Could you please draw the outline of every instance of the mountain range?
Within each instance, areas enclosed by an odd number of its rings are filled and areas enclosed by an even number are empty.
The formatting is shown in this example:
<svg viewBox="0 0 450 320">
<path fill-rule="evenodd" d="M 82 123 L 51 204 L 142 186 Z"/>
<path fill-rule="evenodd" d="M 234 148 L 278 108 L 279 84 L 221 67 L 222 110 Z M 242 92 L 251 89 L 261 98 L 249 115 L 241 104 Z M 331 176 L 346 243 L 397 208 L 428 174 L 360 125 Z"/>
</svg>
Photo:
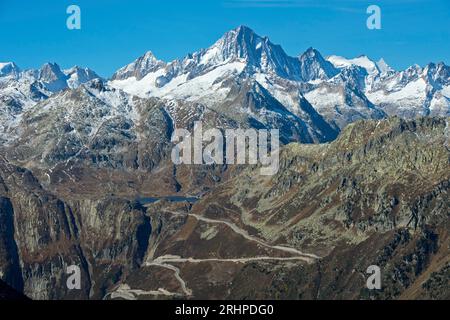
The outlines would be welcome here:
<svg viewBox="0 0 450 320">
<path fill-rule="evenodd" d="M 211 46 L 171 62 L 159 61 L 150 51 L 116 72 L 107 80 L 88 68 L 76 67 L 64 70 L 55 63 L 48 63 L 36 70 L 21 70 L 14 62 L 0 63 L 0 280 L 32 299 L 198 299 L 449 299 L 449 210 L 450 163 L 449 128 L 450 104 L 450 67 L 442 63 L 414 66 L 395 72 L 384 60 L 373 61 L 366 56 L 349 59 L 338 56 L 326 56 L 312 48 L 297 57 L 288 56 L 283 49 L 244 25 L 230 31 Z M 258 166 L 220 165 L 173 165 L 171 136 L 176 128 L 192 129 L 197 120 L 206 128 L 232 129 L 237 128 L 280 129 L 280 169 L 275 176 L 258 176 Z M 376 264 L 382 268 L 383 291 L 370 291 L 365 286 L 367 266 Z M 80 266 L 82 290 L 69 290 L 66 285 L 66 266 Z"/>
<path fill-rule="evenodd" d="M 2 137 L 7 140 L 15 138 L 14 132 L 25 113 L 39 104 L 45 104 L 49 97 L 53 101 L 66 99 L 65 90 L 76 90 L 80 85 L 93 86 L 88 83 L 96 79 L 110 92 L 117 90 L 143 99 L 153 97 L 161 100 L 173 123 L 179 126 L 197 117 L 212 117 L 219 112 L 229 121 L 243 126 L 276 128 L 282 128 L 284 142 L 297 141 L 310 143 L 332 141 L 346 125 L 360 119 L 378 119 L 395 115 L 405 118 L 420 116 L 448 116 L 450 112 L 450 67 L 442 63 L 431 63 L 423 67 L 416 65 L 402 71 L 395 71 L 383 60 L 375 62 L 365 56 L 349 59 L 337 56 L 323 57 L 317 49 L 310 48 L 298 57 L 291 57 L 278 45 L 274 44 L 266 37 L 261 37 L 244 25 L 228 32 L 210 47 L 168 63 L 157 59 L 150 51 L 114 73 L 110 80 L 102 79 L 91 69 L 76 67 L 63 71 L 56 63 L 47 63 L 41 69 L 21 71 L 13 62 L 0 64 L 0 98 L 2 102 L 0 113 Z M 101 96 L 90 90 L 91 96 L 111 105 L 118 101 L 107 95 Z M 217 119 L 215 126 L 222 127 Z"/>
</svg>

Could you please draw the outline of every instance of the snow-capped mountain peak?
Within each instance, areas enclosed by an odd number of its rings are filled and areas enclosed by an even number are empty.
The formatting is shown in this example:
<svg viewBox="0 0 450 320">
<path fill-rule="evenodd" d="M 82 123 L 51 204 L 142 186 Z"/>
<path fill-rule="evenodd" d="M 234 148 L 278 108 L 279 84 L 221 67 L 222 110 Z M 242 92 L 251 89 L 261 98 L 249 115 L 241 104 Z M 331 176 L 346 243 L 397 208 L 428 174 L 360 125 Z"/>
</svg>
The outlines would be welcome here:
<svg viewBox="0 0 450 320">
<path fill-rule="evenodd" d="M 119 69 L 112 77 L 113 80 L 122 80 L 131 77 L 135 77 L 138 81 L 144 77 L 148 74 L 166 66 L 166 63 L 162 61 L 157 59 L 154 54 L 150 50 L 142 56 L 137 59 L 131 63 Z"/>
<path fill-rule="evenodd" d="M 150 52 L 117 72 L 110 82 L 111 87 L 121 89 L 130 94 L 142 97 L 157 97 L 172 101 L 190 101 L 213 107 L 230 98 L 236 91 L 239 86 L 248 81 L 256 81 L 295 115 L 299 112 L 299 96 L 305 96 L 313 107 L 335 126 L 340 128 L 357 118 L 378 118 L 388 114 L 415 115 L 417 110 L 430 110 L 430 88 L 444 92 L 443 98 L 436 94 L 439 106 L 435 108 L 439 114 L 446 114 L 450 99 L 446 100 L 450 91 L 446 85 L 449 78 L 446 65 L 429 66 L 429 76 L 424 76 L 422 67 L 414 66 L 400 72 L 394 71 L 382 58 L 377 62 L 364 55 L 351 59 L 332 55 L 325 59 L 317 49 L 310 48 L 298 57 L 291 57 L 278 45 L 274 44 L 266 37 L 261 37 L 248 27 L 241 26 L 227 32 L 211 46 L 188 55 L 184 58 L 166 64 L 158 61 Z M 408 111 L 395 109 L 396 102 Z M 144 60 L 152 63 L 144 64 Z"/>
<path fill-rule="evenodd" d="M 429 63 L 423 70 L 423 76 L 434 86 L 441 86 L 450 85 L 450 67 L 446 65 L 442 62 L 436 64 L 434 63 Z"/>
<path fill-rule="evenodd" d="M 394 72 L 395 70 L 390 67 L 385 61 L 382 57 L 377 63 L 376 61 L 376 65 L 381 74 L 388 74 Z"/>
<path fill-rule="evenodd" d="M 67 85 L 71 88 L 76 88 L 80 85 L 94 79 L 98 79 L 102 78 L 98 75 L 92 70 L 88 68 L 84 68 L 77 66 L 75 66 L 71 68 L 63 71 L 63 72 L 67 77 Z"/>
<path fill-rule="evenodd" d="M 311 47 L 304 52 L 299 58 L 301 69 L 302 80 L 307 82 L 318 79 L 324 80 L 329 79 L 335 76 L 339 72 L 329 61 L 325 60 L 318 50 Z"/>
<path fill-rule="evenodd" d="M 316 49 L 312 47 L 309 47 L 300 57 L 316 58 L 317 56 L 319 59 L 323 59 L 323 58 L 319 51 Z"/>
<path fill-rule="evenodd" d="M 47 63 L 43 65 L 41 69 L 31 69 L 22 71 L 12 62 L 7 63 L 0 63 L 0 132 L 4 132 L 4 138 L 8 140 L 6 131 L 18 124 L 21 118 L 21 114 L 32 108 L 38 103 L 63 90 L 68 88 L 73 89 L 86 82 L 93 79 L 100 77 L 91 70 L 86 68 L 74 67 L 68 70 L 62 71 L 60 67 L 55 63 Z"/>
<path fill-rule="evenodd" d="M 332 63 L 335 67 L 340 69 L 354 65 L 359 66 L 365 69 L 369 75 L 375 76 L 381 73 L 379 68 L 376 62 L 375 62 L 365 55 L 361 55 L 357 57 L 352 59 L 348 59 L 340 56 L 332 55 L 328 57 L 327 56 L 327 60 Z M 382 63 L 383 68 L 387 67 L 387 63 L 385 67 Z"/>
<path fill-rule="evenodd" d="M 280 46 L 272 43 L 267 37 L 262 37 L 258 35 L 251 29 L 245 26 L 239 26 L 239 27 L 226 33 L 211 47 L 199 53 L 199 64 L 209 67 L 229 62 L 234 62 L 238 61 L 246 63 L 246 70 L 251 73 L 256 72 L 262 72 L 276 74 L 285 78 L 296 79 L 300 79 L 298 59 L 288 56 Z"/>
<path fill-rule="evenodd" d="M 186 124 L 193 119 L 208 118 L 215 125 L 226 123 L 238 126 L 280 127 L 286 141 L 329 141 L 340 130 L 357 119 L 377 119 L 392 115 L 411 117 L 419 115 L 450 115 L 450 68 L 443 63 L 431 63 L 423 68 L 416 65 L 400 72 L 394 71 L 382 58 L 377 62 L 364 55 L 352 59 L 336 56 L 323 57 L 317 49 L 310 48 L 298 57 L 289 56 L 279 45 L 274 44 L 266 37 L 262 37 L 246 26 L 241 26 L 226 33 L 211 46 L 168 63 L 158 60 L 150 50 L 134 61 L 118 70 L 109 82 L 105 82 L 92 70 L 76 66 L 63 71 L 56 63 L 48 63 L 38 70 L 27 70 L 22 72 L 12 63 L 0 63 L 0 105 L 5 111 L 0 113 L 0 131 L 7 132 L 19 124 L 21 115 L 48 98 L 57 101 L 63 97 L 78 98 L 78 93 L 82 93 L 87 106 L 96 99 L 103 102 L 105 110 L 114 105 L 125 111 L 120 113 L 124 119 L 131 117 L 128 106 L 136 97 L 158 101 L 163 101 L 171 118 Z M 67 106 L 63 103 L 59 103 L 62 111 Z"/>
<path fill-rule="evenodd" d="M 0 77 L 8 76 L 12 76 L 16 77 L 19 75 L 20 71 L 20 70 L 14 62 L 0 62 Z"/>
<path fill-rule="evenodd" d="M 224 36 L 220 39 L 202 55 L 203 64 L 223 62 L 238 59 L 242 59 L 250 63 L 256 62 L 263 46 L 263 43 L 267 41 L 259 36 L 252 30 L 245 26 L 239 26 L 239 27 L 224 34 Z"/>
<path fill-rule="evenodd" d="M 67 75 L 63 73 L 63 72 L 57 63 L 46 63 L 40 68 L 38 75 L 38 80 L 42 82 L 45 86 L 48 91 L 54 92 L 62 90 L 67 88 Z"/>
<path fill-rule="evenodd" d="M 32 70 L 27 72 L 27 76 L 32 78 L 35 76 L 37 80 L 43 84 L 44 88 L 50 92 L 54 93 L 69 88 L 76 88 L 81 84 L 96 78 L 100 78 L 96 73 L 88 68 L 83 68 L 76 66 L 66 70 L 62 70 L 58 64 L 54 63 L 45 63 L 37 72 Z"/>
<path fill-rule="evenodd" d="M 188 55 L 183 60 L 176 60 L 166 65 L 157 68 L 141 77 L 135 75 L 138 60 L 119 70 L 112 78 L 112 86 L 140 96 L 163 96 L 175 98 L 193 98 L 199 96 L 208 96 L 210 100 L 217 94 L 222 97 L 226 93 L 228 86 L 221 86 L 228 79 L 234 79 L 242 72 L 247 78 L 260 74 L 292 80 L 301 80 L 300 62 L 298 58 L 288 56 L 279 45 L 272 44 L 267 37 L 262 37 L 246 26 L 241 26 L 226 33 L 210 47 Z"/>
</svg>

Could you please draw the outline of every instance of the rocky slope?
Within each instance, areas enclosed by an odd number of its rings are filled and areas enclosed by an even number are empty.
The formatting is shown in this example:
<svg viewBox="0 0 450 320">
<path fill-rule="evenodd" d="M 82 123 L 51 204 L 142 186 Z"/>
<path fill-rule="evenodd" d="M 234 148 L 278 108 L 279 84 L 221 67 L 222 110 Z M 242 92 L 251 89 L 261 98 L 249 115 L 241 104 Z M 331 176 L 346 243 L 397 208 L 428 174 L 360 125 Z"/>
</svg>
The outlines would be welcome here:
<svg viewBox="0 0 450 320">
<path fill-rule="evenodd" d="M 51 184 L 53 191 L 41 183 L 32 172 L 0 157 L 0 274 L 7 283 L 33 299 L 86 299 L 213 298 L 368 299 L 420 298 L 433 299 L 449 298 L 449 218 L 450 152 L 448 148 L 448 118 L 423 118 L 408 121 L 393 118 L 385 121 L 361 121 L 347 127 L 334 143 L 319 145 L 290 144 L 282 148 L 279 173 L 271 178 L 254 174 L 258 167 L 242 169 L 213 189 L 194 205 L 161 201 L 144 206 L 130 197 L 115 196 L 102 189 L 86 194 L 84 177 L 72 182 L 71 192 Z M 374 264 L 381 267 L 383 290 L 371 291 L 365 288 L 366 268 Z M 80 266 L 82 273 L 82 290 L 67 290 L 65 267 L 74 264 Z M 115 168 L 104 168 L 111 176 L 110 184 L 123 184 Z"/>
<path fill-rule="evenodd" d="M 253 271 L 247 270 L 239 279 L 239 298 L 257 297 L 268 298 L 274 296 L 286 298 L 448 298 L 449 264 L 449 221 L 450 151 L 446 144 L 448 139 L 445 134 L 449 120 L 426 118 L 410 121 L 394 118 L 388 121 L 370 122 L 358 122 L 346 128 L 337 140 L 328 145 L 312 146 L 291 144 L 282 150 L 280 174 L 271 178 L 258 177 L 250 170 L 227 182 L 194 206 L 193 211 L 211 218 L 220 218 L 230 220 L 271 243 L 289 245 L 323 257 L 315 265 L 284 270 L 274 278 L 271 272 L 270 279 L 262 275 L 273 267 L 261 267 L 258 277 L 263 277 L 272 291 L 267 295 L 263 287 L 243 289 L 242 281 L 250 278 Z M 372 264 L 381 266 L 384 286 L 382 291 L 369 291 L 364 287 L 365 269 Z M 438 287 L 431 289 L 432 283 Z"/>
<path fill-rule="evenodd" d="M 220 220 L 232 222 L 252 235 L 273 245 L 293 247 L 322 257 L 312 264 L 284 263 L 278 261 L 250 262 L 242 265 L 229 262 L 211 262 L 177 264 L 185 281 L 198 294 L 194 297 L 206 298 L 214 292 L 219 298 L 343 299 L 440 299 L 449 298 L 449 221 L 450 152 L 447 146 L 448 119 L 425 118 L 408 122 L 395 118 L 388 121 L 374 122 L 359 122 L 348 127 L 335 142 L 328 145 L 312 146 L 291 144 L 283 149 L 279 174 L 273 177 L 261 177 L 250 169 L 229 180 L 193 206 L 191 216 L 200 215 L 212 221 Z M 200 246 L 198 237 L 209 229 L 198 224 L 180 229 L 181 247 Z M 365 286 L 366 270 L 369 265 L 377 265 L 381 267 L 383 288 L 379 291 L 370 291 Z M 217 247 L 212 254 L 216 257 L 233 254 L 233 249 Z M 211 244 L 221 234 L 216 230 L 212 237 L 205 242 Z M 207 272 L 198 285 L 197 271 Z M 184 252 L 184 256 L 199 256 L 198 250 L 194 253 Z M 233 267 L 231 275 L 223 273 Z"/>
</svg>

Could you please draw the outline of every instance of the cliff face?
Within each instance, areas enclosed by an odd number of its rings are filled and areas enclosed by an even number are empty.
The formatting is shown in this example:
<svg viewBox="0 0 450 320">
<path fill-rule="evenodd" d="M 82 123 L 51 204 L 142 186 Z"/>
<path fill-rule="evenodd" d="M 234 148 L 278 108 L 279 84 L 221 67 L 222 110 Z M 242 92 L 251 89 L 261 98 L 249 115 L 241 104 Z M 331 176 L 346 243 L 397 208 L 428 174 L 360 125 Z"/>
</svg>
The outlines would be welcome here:
<svg viewBox="0 0 450 320">
<path fill-rule="evenodd" d="M 0 273 L 4 279 L 16 289 L 23 292 L 33 299 L 62 299 L 98 297 L 102 294 L 103 284 L 109 277 L 117 276 L 140 265 L 146 250 L 151 228 L 144 209 L 126 200 L 112 198 L 93 201 L 78 201 L 68 204 L 42 188 L 31 172 L 2 160 L 0 166 Z M 68 290 L 66 283 L 69 276 L 66 272 L 67 266 L 77 265 L 81 271 L 81 290 Z"/>
<path fill-rule="evenodd" d="M 11 284 L 18 290 L 23 290 L 23 279 L 20 270 L 19 255 L 17 246 L 14 240 L 14 235 L 15 231 L 13 210 L 10 198 L 0 197 L 0 262 L 1 268 L 0 272 L 3 278 L 8 279 Z"/>
<path fill-rule="evenodd" d="M 150 218 L 146 216 L 145 209 L 137 203 L 127 200 L 112 197 L 100 200 L 85 200 L 72 202 L 73 211 L 77 225 L 80 231 L 79 236 L 79 241 L 89 267 L 89 274 L 91 281 L 91 287 L 90 298 L 101 299 L 106 293 L 106 289 L 121 279 L 124 275 L 128 274 L 142 265 L 152 230 Z"/>
<path fill-rule="evenodd" d="M 67 294 L 64 278 L 66 266 L 76 264 L 81 266 L 85 276 L 83 278 L 87 280 L 84 258 L 77 239 L 78 233 L 71 210 L 64 202 L 45 191 L 30 171 L 10 164 L 3 160 L 0 165 L 2 204 L 0 208 L 3 218 L 2 228 L 6 231 L 7 241 L 3 241 L 4 248 L 2 251 L 10 253 L 14 259 L 9 259 L 7 281 L 32 298 L 39 299 L 51 299 Z M 83 292 L 81 296 L 87 296 L 87 292 Z"/>
</svg>

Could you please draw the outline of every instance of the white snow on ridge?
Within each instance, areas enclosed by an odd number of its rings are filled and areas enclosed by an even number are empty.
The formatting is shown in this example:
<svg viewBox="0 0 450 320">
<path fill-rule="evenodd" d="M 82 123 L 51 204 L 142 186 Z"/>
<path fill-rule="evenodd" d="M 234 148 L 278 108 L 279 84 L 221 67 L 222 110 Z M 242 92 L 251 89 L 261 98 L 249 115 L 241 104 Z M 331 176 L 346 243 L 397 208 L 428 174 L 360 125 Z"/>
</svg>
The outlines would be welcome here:
<svg viewBox="0 0 450 320">
<path fill-rule="evenodd" d="M 329 91 L 325 88 L 321 88 L 316 90 L 313 90 L 305 94 L 305 98 L 318 110 L 326 109 L 331 110 L 336 106 L 343 105 L 344 103 L 344 96 L 338 92 L 334 91 Z"/>
<path fill-rule="evenodd" d="M 367 92 L 366 95 L 372 102 L 376 104 L 383 103 L 398 103 L 400 107 L 408 107 L 412 104 L 408 103 L 413 101 L 413 105 L 424 102 L 426 98 L 426 92 L 427 84 L 421 77 L 415 81 L 409 83 L 400 90 L 392 92 L 387 94 L 383 91 Z"/>
<path fill-rule="evenodd" d="M 12 62 L 0 62 L 0 69 L 3 69 L 4 67 L 12 65 Z"/>
<path fill-rule="evenodd" d="M 19 72 L 19 68 L 12 62 L 0 62 L 0 77 L 5 76 L 11 75 L 11 74 L 15 75 Z"/>
<path fill-rule="evenodd" d="M 439 93 L 434 95 L 430 103 L 430 107 L 429 107 L 431 115 L 445 115 L 450 116 L 450 98 L 446 97 Z"/>
<path fill-rule="evenodd" d="M 151 97 L 160 98 L 170 108 L 176 109 L 177 104 L 183 105 L 183 101 L 194 102 L 210 108 L 225 101 L 232 89 L 238 84 L 252 84 L 251 90 L 259 90 L 254 85 L 255 80 L 287 109 L 301 118 L 309 112 L 299 102 L 304 96 L 315 110 L 327 120 L 343 127 L 354 119 L 377 117 L 384 112 L 390 115 L 410 116 L 418 114 L 445 115 L 450 114 L 450 81 L 447 66 L 430 64 L 426 67 L 414 66 L 400 72 L 395 71 L 381 58 L 377 63 L 364 55 L 351 59 L 334 55 L 327 57 L 324 65 L 321 53 L 311 48 L 299 57 L 290 57 L 267 39 L 259 37 L 245 26 L 227 33 L 211 47 L 187 55 L 184 59 L 166 63 L 158 59 L 149 51 L 131 63 L 118 70 L 102 89 L 103 83 L 81 86 L 103 102 L 103 108 L 112 110 L 111 115 L 119 114 L 134 121 L 138 120 L 136 97 L 145 98 Z M 41 69 L 21 71 L 13 62 L 0 62 L 0 113 L 0 129 L 4 137 L 11 132 L 10 128 L 18 125 L 21 115 L 39 102 L 64 90 L 73 89 L 98 77 L 91 69 L 76 67 L 62 71 L 57 64 L 46 64 Z M 192 110 L 184 110 L 179 117 L 188 117 Z M 197 112 L 195 104 L 189 103 L 194 106 L 192 112 Z M 262 108 L 261 113 L 268 112 Z M 176 115 L 177 109 L 171 115 Z"/>
<path fill-rule="evenodd" d="M 441 91 L 441 92 L 445 97 L 450 98 L 450 86 L 445 86 L 447 87 L 443 87 Z"/>
<path fill-rule="evenodd" d="M 201 58 L 200 61 L 200 65 L 207 65 L 211 62 L 218 58 L 218 56 L 220 53 L 220 49 L 218 46 L 214 46 L 209 49 L 206 52 Z"/>
<path fill-rule="evenodd" d="M 331 63 L 337 68 L 343 68 L 348 67 L 354 65 L 359 66 L 367 70 L 368 74 L 371 75 L 376 74 L 380 72 L 378 68 L 376 63 L 364 55 L 357 57 L 358 58 L 349 59 L 339 56 L 332 55 L 326 58 L 326 60 L 327 60 Z"/>
<path fill-rule="evenodd" d="M 295 113 L 298 106 L 299 98 L 298 96 L 293 96 L 287 92 L 287 90 L 281 86 L 274 84 L 270 81 L 264 73 L 258 73 L 254 75 L 254 79 L 264 88 L 277 100 L 285 107 L 292 112 Z"/>
<path fill-rule="evenodd" d="M 164 68 L 147 75 L 142 79 L 138 80 L 134 77 L 123 80 L 114 80 L 109 83 L 112 87 L 122 90 L 130 94 L 142 97 L 161 97 L 169 99 L 183 99 L 191 101 L 201 98 L 205 98 L 205 102 L 209 101 L 208 96 L 214 96 L 218 95 L 223 96 L 227 93 L 220 88 L 220 80 L 216 84 L 216 80 L 235 74 L 240 73 L 245 67 L 245 63 L 241 62 L 231 62 L 233 63 L 224 64 L 203 75 L 198 76 L 187 81 L 187 74 L 181 75 L 173 79 L 161 88 L 156 87 L 156 79 L 160 76 L 164 76 Z"/>
<path fill-rule="evenodd" d="M 390 72 L 394 72 L 395 70 L 390 67 L 385 61 L 382 57 L 376 64 L 379 70 L 382 74 L 385 74 Z"/>
<path fill-rule="evenodd" d="M 150 73 L 140 80 L 137 80 L 136 77 L 130 77 L 123 80 L 113 80 L 108 83 L 111 87 L 122 90 L 130 94 L 138 96 L 142 98 L 146 97 L 152 88 L 156 88 L 155 83 L 156 79 L 164 74 L 164 70 L 161 69 L 153 73 Z"/>
</svg>

